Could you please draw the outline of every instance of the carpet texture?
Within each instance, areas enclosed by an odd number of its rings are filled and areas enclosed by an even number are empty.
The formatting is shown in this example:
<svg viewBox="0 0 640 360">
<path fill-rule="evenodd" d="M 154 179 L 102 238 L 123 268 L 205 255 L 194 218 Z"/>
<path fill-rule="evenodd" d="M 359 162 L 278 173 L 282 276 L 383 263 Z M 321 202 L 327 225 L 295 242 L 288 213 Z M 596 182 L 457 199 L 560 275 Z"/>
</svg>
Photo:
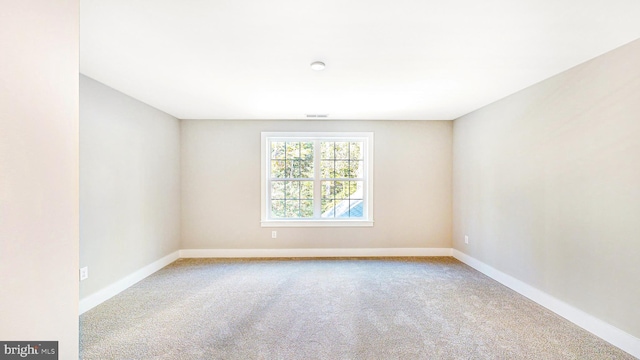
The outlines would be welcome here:
<svg viewBox="0 0 640 360">
<path fill-rule="evenodd" d="M 633 359 L 633 357 L 454 259 L 449 257 L 435 258 L 309 259 L 180 259 L 80 317 L 81 333 L 80 346 L 82 359 L 456 359 Z"/>
</svg>

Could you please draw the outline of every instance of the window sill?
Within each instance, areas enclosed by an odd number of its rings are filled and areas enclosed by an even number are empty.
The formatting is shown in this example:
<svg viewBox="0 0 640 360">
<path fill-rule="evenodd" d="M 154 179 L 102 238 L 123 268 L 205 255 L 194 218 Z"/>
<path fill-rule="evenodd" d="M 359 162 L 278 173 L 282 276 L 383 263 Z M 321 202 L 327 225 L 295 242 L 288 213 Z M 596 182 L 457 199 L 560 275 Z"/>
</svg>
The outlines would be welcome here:
<svg viewBox="0 0 640 360">
<path fill-rule="evenodd" d="M 261 223 L 261 227 L 372 227 L 375 221 L 369 220 L 316 220 L 312 221 L 304 220 L 270 220 L 266 221 L 264 219 Z"/>
</svg>

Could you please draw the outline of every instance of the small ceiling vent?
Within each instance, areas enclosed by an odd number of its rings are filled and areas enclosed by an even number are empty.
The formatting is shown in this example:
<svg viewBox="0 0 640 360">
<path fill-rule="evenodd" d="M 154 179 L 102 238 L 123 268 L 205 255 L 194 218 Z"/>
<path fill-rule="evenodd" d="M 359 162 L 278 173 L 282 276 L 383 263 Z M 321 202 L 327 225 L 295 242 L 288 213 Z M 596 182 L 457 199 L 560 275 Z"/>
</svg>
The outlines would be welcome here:
<svg viewBox="0 0 640 360">
<path fill-rule="evenodd" d="M 306 114 L 306 117 L 309 118 L 327 118 L 328 116 L 328 114 Z"/>
</svg>

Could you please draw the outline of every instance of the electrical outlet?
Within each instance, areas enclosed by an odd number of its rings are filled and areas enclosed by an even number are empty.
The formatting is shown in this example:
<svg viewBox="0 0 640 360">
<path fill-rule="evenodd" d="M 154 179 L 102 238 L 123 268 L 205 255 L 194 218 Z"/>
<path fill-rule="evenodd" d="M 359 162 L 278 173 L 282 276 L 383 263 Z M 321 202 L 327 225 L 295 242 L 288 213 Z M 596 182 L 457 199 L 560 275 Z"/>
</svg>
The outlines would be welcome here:
<svg viewBox="0 0 640 360">
<path fill-rule="evenodd" d="M 469 243 L 469 239 L 468 235 L 465 235 L 465 244 L 468 244 Z"/>
<path fill-rule="evenodd" d="M 273 239 L 277 238 L 277 231 L 272 231 L 272 238 L 275 238 Z"/>
<path fill-rule="evenodd" d="M 80 279 L 81 281 L 87 279 L 89 276 L 88 267 L 84 267 L 80 269 Z"/>
</svg>

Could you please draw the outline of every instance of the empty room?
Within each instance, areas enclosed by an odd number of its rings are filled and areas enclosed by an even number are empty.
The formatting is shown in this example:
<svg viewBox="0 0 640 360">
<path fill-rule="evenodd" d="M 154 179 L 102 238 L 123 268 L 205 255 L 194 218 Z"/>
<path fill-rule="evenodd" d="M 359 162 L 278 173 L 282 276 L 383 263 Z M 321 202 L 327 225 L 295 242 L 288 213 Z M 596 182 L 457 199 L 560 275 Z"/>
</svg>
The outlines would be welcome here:
<svg viewBox="0 0 640 360">
<path fill-rule="evenodd" d="M 0 358 L 30 358 L 47 346 L 63 359 L 640 359 L 640 4 L 636 1 L 394 1 L 189 1 L 9 0 L 0 18 L 0 86 L 0 277 Z"/>
</svg>

